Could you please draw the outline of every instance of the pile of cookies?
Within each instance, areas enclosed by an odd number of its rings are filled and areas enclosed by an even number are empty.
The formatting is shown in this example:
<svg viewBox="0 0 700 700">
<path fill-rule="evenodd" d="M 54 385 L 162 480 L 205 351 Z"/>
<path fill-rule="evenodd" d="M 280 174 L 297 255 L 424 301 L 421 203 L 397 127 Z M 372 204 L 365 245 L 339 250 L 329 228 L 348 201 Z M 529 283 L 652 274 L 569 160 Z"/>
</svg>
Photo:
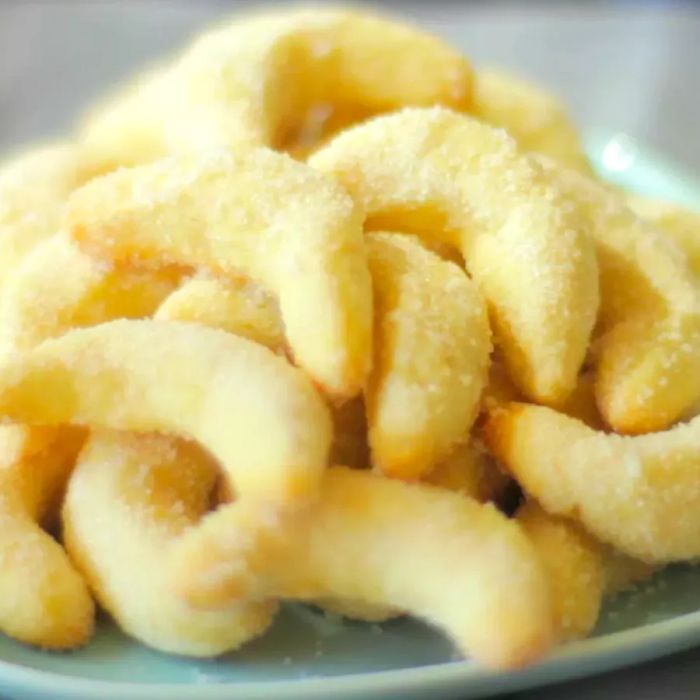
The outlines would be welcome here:
<svg viewBox="0 0 700 700">
<path fill-rule="evenodd" d="M 0 631 L 46 649 L 74 649 L 90 640 L 96 602 L 131 636 L 168 653 L 210 657 L 237 648 L 268 629 L 281 600 L 301 600 L 350 617 L 375 621 L 409 613 L 442 629 L 462 652 L 489 666 L 507 668 L 534 662 L 559 641 L 585 636 L 595 625 L 602 600 L 674 561 L 700 557 L 700 418 L 692 419 L 700 394 L 700 299 L 697 282 L 700 214 L 629 196 L 596 179 L 563 107 L 545 92 L 499 71 L 475 70 L 458 51 L 400 21 L 358 10 L 313 8 L 240 18 L 203 34 L 180 54 L 137 79 L 88 114 L 70 142 L 38 149 L 8 162 L 0 171 L 0 458 Z"/>
</svg>

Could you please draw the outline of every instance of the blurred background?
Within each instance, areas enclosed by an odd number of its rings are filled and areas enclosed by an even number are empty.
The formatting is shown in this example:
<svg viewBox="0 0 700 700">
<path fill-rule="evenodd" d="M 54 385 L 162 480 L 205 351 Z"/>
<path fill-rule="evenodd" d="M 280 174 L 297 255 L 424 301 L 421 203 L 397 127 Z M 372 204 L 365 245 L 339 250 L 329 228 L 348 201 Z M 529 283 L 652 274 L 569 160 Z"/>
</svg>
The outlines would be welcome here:
<svg viewBox="0 0 700 700">
<path fill-rule="evenodd" d="M 408 15 L 461 47 L 477 63 L 498 64 L 543 83 L 561 95 L 584 130 L 590 133 L 602 128 L 626 133 L 700 172 L 700 2 L 659 2 L 624 0 L 602 2 L 523 0 L 519 2 L 414 0 L 387 0 L 371 4 Z M 189 0 L 0 0 L 0 152 L 13 150 L 29 140 L 67 133 L 75 116 L 104 89 L 185 40 L 218 17 L 265 4 L 261 2 Z"/>
</svg>

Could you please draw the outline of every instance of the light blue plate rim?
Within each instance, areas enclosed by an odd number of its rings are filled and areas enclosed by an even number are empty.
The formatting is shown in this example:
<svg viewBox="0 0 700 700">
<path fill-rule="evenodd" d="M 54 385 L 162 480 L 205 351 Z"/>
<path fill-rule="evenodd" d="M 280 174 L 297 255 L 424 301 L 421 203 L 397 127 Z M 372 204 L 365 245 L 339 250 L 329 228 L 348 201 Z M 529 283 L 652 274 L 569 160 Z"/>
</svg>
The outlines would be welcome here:
<svg viewBox="0 0 700 700">
<path fill-rule="evenodd" d="M 695 173 L 688 167 L 675 162 L 623 132 L 596 130 L 587 134 L 585 140 L 586 150 L 591 156 L 598 171 L 604 174 L 606 180 L 652 198 L 665 199 L 696 209 L 700 209 L 700 173 Z"/>
<path fill-rule="evenodd" d="M 468 697 L 483 697 L 516 689 L 520 690 L 564 680 L 572 680 L 591 674 L 631 665 L 686 649 L 700 643 L 700 611 L 657 623 L 568 644 L 555 651 L 541 663 L 519 671 L 502 672 L 486 670 L 469 661 L 452 662 L 407 669 L 355 674 L 346 676 L 262 682 L 213 683 L 209 685 L 152 683 L 108 682 L 67 677 L 57 673 L 28 669 L 16 664 L 0 661 L 0 685 L 9 685 L 16 691 L 29 691 L 53 697 L 93 700 L 98 697 L 104 700 L 153 700 L 163 698 L 175 700 L 221 700 L 223 691 L 234 691 L 236 700 L 321 700 L 329 697 L 366 700 L 401 693 L 401 698 L 426 697 L 425 692 L 431 691 L 430 697 L 437 697 L 469 683 Z M 575 668 L 563 662 L 574 658 L 578 664 Z M 624 656 L 619 654 L 622 648 L 626 652 Z"/>
</svg>

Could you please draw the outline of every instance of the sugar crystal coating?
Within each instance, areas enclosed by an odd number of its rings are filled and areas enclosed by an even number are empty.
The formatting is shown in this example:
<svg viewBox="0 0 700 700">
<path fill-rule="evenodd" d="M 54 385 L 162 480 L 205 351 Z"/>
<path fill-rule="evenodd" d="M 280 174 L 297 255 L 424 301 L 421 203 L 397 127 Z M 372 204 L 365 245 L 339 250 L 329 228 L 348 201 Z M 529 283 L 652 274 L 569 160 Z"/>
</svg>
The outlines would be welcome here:
<svg viewBox="0 0 700 700">
<path fill-rule="evenodd" d="M 651 563 L 663 563 L 697 558 L 700 554 L 700 418 L 658 433 L 630 437 L 593 430 L 579 421 L 546 407 L 522 404 L 512 404 L 493 411 L 489 418 L 486 433 L 491 450 L 519 483 L 551 513 L 571 517 L 581 522 L 591 534 L 630 556 Z"/>
<path fill-rule="evenodd" d="M 546 402 L 562 402 L 573 388 L 588 343 L 598 303 L 597 265 L 583 222 L 556 185 L 535 162 L 519 151 L 509 135 L 468 117 L 441 108 L 415 109 L 380 117 L 348 130 L 311 156 L 309 164 L 340 179 L 366 211 L 366 228 L 415 232 L 418 236 L 451 244 L 462 252 L 467 268 L 488 303 L 496 344 L 500 347 L 513 379 L 529 397 Z"/>
<path fill-rule="evenodd" d="M 361 210 L 335 181 L 281 154 L 264 149 L 252 149 L 234 153 L 221 150 L 196 155 L 167 158 L 148 166 L 121 170 L 94 180 L 73 194 L 67 206 L 66 229 L 83 249 L 100 258 L 125 262 L 134 259 L 153 264 L 176 264 L 205 267 L 228 276 L 248 276 L 276 294 L 290 347 L 296 360 L 331 394 L 346 398 L 359 393 L 369 368 L 371 348 L 371 287 L 361 227 Z"/>
<path fill-rule="evenodd" d="M 490 504 L 480 504 L 465 496 L 422 484 L 408 484 L 360 470 L 332 467 L 326 472 L 319 500 L 311 508 L 286 521 L 284 528 L 269 530 L 253 550 L 244 536 L 257 514 L 246 507 L 220 509 L 209 516 L 201 527 L 186 533 L 177 548 L 178 569 L 175 580 L 192 604 L 211 609 L 248 595 L 317 600 L 330 595 L 405 610 L 442 628 L 461 650 L 494 667 L 508 667 L 524 663 L 548 644 L 550 634 L 549 601 L 543 570 L 532 546 L 517 524 L 507 519 Z M 231 567 L 243 559 L 245 566 Z"/>
<path fill-rule="evenodd" d="M 261 14 L 208 30 L 180 54 L 143 74 L 90 114 L 77 141 L 36 150 L 0 168 L 0 630 L 25 642 L 52 648 L 75 648 L 92 632 L 93 607 L 85 584 L 128 634 L 164 651 L 207 657 L 239 646 L 266 629 L 279 598 L 298 598 L 350 616 L 375 620 L 410 612 L 444 629 L 460 651 L 494 667 L 511 667 L 540 658 L 552 640 L 580 637 L 594 625 L 601 599 L 647 576 L 666 560 L 697 558 L 697 422 L 633 440 L 597 431 L 645 432 L 694 414 L 699 401 L 696 215 L 665 205 L 627 200 L 650 224 L 631 215 L 623 195 L 537 158 L 536 152 L 590 175 L 578 135 L 558 100 L 537 87 L 488 68 L 473 75 L 468 60 L 433 36 L 367 11 L 325 7 Z M 491 458 L 489 446 L 527 493 L 525 505 L 508 521 L 488 501 L 510 510 L 513 481 Z M 75 567 L 50 535 L 67 481 L 64 536 Z M 338 632 L 337 616 L 306 613 L 321 638 Z M 89 425 L 91 436 L 70 477 L 85 432 L 65 424 Z M 525 396 L 558 409 L 515 406 Z M 490 325 L 497 345 L 489 375 Z M 366 121 L 409 104 L 413 109 Z"/>
<path fill-rule="evenodd" d="M 587 219 L 592 238 L 595 242 L 600 271 L 601 299 L 600 314 L 594 339 L 594 362 L 596 366 L 596 399 L 606 422 L 619 432 L 638 433 L 664 429 L 678 419 L 700 396 L 700 297 L 695 280 L 685 257 L 675 243 L 638 217 L 627 207 L 623 198 L 603 185 L 583 175 L 543 161 L 543 166 L 554 175 L 567 195 Z"/>
<path fill-rule="evenodd" d="M 299 371 L 264 347 L 225 332 L 181 322 L 120 320 L 70 332 L 57 339 L 49 340 L 24 353 L 7 357 L 0 373 L 0 414 L 18 421 L 51 425 L 67 423 L 141 431 L 161 431 L 199 440 L 225 466 L 238 493 L 278 503 L 301 501 L 313 495 L 327 460 L 331 429 L 326 407 L 308 379 Z M 263 433 L 275 439 L 259 440 Z"/>
<path fill-rule="evenodd" d="M 191 656 L 213 656 L 234 649 L 264 631 L 271 621 L 275 608 L 274 603 L 255 603 L 236 605 L 212 612 L 192 609 L 176 595 L 168 581 L 170 551 L 177 539 L 186 529 L 195 525 L 208 510 L 218 473 L 215 463 L 197 446 L 165 436 L 132 434 L 103 430 L 94 432 L 79 459 L 67 493 L 63 516 L 67 550 L 88 581 L 98 601 L 111 613 L 126 632 L 153 647 L 167 652 Z"/>
<path fill-rule="evenodd" d="M 486 307 L 475 286 L 458 266 L 442 260 L 411 236 L 389 233 L 371 233 L 366 237 L 375 298 L 375 358 L 365 392 L 373 466 L 389 476 L 413 479 L 427 473 L 450 453 L 456 444 L 470 430 L 486 381 L 491 343 Z"/>
</svg>

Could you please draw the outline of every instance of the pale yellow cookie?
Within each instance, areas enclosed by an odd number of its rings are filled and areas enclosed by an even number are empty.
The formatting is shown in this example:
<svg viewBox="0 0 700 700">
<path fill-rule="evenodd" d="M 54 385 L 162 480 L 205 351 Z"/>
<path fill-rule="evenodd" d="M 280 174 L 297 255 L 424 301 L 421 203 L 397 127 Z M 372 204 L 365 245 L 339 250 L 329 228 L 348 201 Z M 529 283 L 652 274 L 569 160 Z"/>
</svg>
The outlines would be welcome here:
<svg viewBox="0 0 700 700">
<path fill-rule="evenodd" d="M 330 178 L 283 155 L 262 148 L 164 159 L 151 165 L 116 172 L 94 180 L 73 194 L 67 207 L 66 226 L 71 236 L 88 252 L 113 263 L 133 259 L 148 263 L 172 263 L 205 267 L 230 276 L 247 275 L 277 295 L 286 336 L 296 361 L 331 395 L 347 398 L 359 393 L 365 380 L 371 359 L 372 304 L 370 279 L 361 226 L 361 211 L 343 189 Z"/>
<path fill-rule="evenodd" d="M 164 436 L 123 433 L 101 430 L 94 433 L 82 453 L 70 481 L 63 512 L 66 546 L 75 564 L 85 576 L 99 603 L 111 614 L 126 633 L 160 651 L 189 656 L 214 656 L 236 648 L 261 633 L 268 627 L 276 607 L 273 602 L 231 605 L 216 611 L 203 611 L 192 608 L 178 598 L 168 581 L 170 551 L 180 535 L 195 524 L 209 509 L 218 471 L 211 458 L 194 445 Z"/>
<path fill-rule="evenodd" d="M 309 164 L 337 178 L 366 210 L 365 229 L 415 232 L 421 237 L 451 244 L 462 252 L 466 266 L 489 305 L 494 335 L 513 380 L 532 398 L 548 403 L 562 402 L 573 389 L 586 351 L 598 306 L 598 275 L 594 252 L 583 221 L 551 178 L 503 132 L 470 117 L 441 108 L 409 109 L 374 120 L 345 131 L 309 159 Z"/>
<path fill-rule="evenodd" d="M 235 335 L 185 322 L 121 320 L 71 332 L 5 359 L 0 366 L 0 415 L 13 420 L 37 425 L 75 424 L 146 432 L 157 431 L 196 439 L 219 460 L 239 495 L 280 505 L 305 502 L 316 494 L 330 447 L 331 427 L 327 409 L 306 376 L 266 348 Z"/>
<path fill-rule="evenodd" d="M 700 472 L 700 418 L 659 433 L 630 437 L 596 431 L 577 420 L 549 408 L 523 404 L 512 404 L 492 412 L 485 430 L 489 448 L 526 491 L 530 494 L 550 513 L 570 517 L 579 521 L 597 538 L 634 558 L 653 563 L 694 559 L 700 556 L 700 490 L 697 485 Z"/>
<path fill-rule="evenodd" d="M 206 517 L 197 529 L 186 533 L 176 553 L 176 583 L 189 602 L 204 607 L 218 606 L 235 599 L 265 599 L 271 597 L 314 600 L 330 597 L 402 610 L 431 622 L 450 636 L 460 651 L 491 667 L 512 668 L 536 660 L 547 650 L 551 639 L 551 617 L 548 583 L 538 556 L 517 523 L 508 520 L 490 504 L 484 505 L 461 495 L 421 484 L 409 484 L 360 470 L 334 467 L 326 472 L 319 502 L 294 518 L 286 518 L 282 526 L 270 525 L 265 536 L 257 536 L 251 548 L 249 530 L 258 526 L 260 511 L 245 504 L 227 506 Z"/>
</svg>

